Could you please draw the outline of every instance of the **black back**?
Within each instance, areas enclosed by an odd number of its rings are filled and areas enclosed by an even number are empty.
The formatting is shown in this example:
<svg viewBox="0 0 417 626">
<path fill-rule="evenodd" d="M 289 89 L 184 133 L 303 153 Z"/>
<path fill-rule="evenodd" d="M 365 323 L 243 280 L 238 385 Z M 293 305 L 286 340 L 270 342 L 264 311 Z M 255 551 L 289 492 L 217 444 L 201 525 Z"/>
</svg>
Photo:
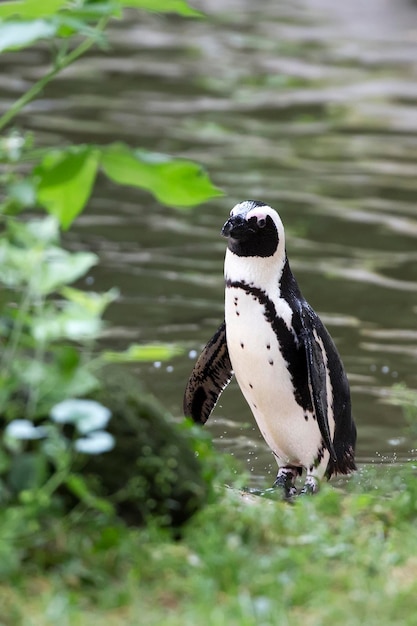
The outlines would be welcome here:
<svg viewBox="0 0 417 626">
<path fill-rule="evenodd" d="M 292 350 L 288 349 L 286 353 L 290 354 L 289 369 L 293 379 L 293 383 L 298 392 L 298 401 L 306 410 L 311 408 L 311 397 L 308 387 L 307 363 L 306 354 L 302 347 L 307 341 L 315 341 L 311 333 L 314 329 L 322 341 L 326 352 L 329 375 L 333 393 L 333 410 L 335 422 L 335 431 L 333 439 L 334 456 L 331 456 L 326 473 L 328 477 L 335 473 L 349 473 L 356 468 L 354 460 L 354 453 L 356 441 L 356 428 L 352 416 L 349 383 L 340 357 L 333 341 L 326 328 L 318 316 L 303 297 L 286 259 L 280 282 L 281 297 L 285 299 L 293 311 L 292 323 L 298 342 L 294 342 Z"/>
</svg>

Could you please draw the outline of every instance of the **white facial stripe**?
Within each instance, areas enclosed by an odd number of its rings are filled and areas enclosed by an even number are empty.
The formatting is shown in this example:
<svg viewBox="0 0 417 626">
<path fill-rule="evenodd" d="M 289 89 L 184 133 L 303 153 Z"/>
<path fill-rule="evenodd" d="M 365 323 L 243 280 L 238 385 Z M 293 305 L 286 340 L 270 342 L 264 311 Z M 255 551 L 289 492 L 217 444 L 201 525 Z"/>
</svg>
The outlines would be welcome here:
<svg viewBox="0 0 417 626">
<path fill-rule="evenodd" d="M 246 216 L 246 215 L 253 205 L 254 204 L 250 201 L 244 201 L 234 206 L 230 213 L 230 216 L 234 216 L 239 215 Z M 258 207 L 262 209 L 264 207 Z"/>
<path fill-rule="evenodd" d="M 247 213 L 245 218 L 248 222 L 251 218 L 255 217 L 258 221 L 262 219 L 266 220 L 268 213 L 262 209 L 265 207 L 256 207 Z"/>
<path fill-rule="evenodd" d="M 249 201 L 243 201 L 232 208 L 230 216 L 242 215 L 241 216 L 248 220 L 252 217 L 256 217 L 258 219 L 266 219 L 267 216 L 270 216 L 276 225 L 278 231 L 279 237 L 283 239 L 284 235 L 284 229 L 280 218 L 276 210 L 267 205 L 257 206 L 253 207 L 253 203 Z"/>
</svg>

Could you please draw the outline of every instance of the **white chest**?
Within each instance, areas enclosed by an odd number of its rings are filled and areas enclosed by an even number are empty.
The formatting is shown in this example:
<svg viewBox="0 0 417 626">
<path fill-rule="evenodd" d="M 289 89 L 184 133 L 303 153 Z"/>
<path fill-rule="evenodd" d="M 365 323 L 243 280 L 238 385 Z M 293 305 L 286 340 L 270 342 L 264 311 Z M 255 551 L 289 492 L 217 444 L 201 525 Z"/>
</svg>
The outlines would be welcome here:
<svg viewBox="0 0 417 626">
<path fill-rule="evenodd" d="M 266 308 L 254 294 L 237 287 L 227 287 L 225 299 L 225 313 L 227 342 L 231 361 L 237 381 L 246 400 L 250 407 L 264 438 L 281 464 L 291 463 L 304 465 L 311 464 L 321 443 L 321 437 L 317 424 L 311 413 L 307 414 L 296 400 L 292 379 L 286 362 L 281 352 L 278 338 L 266 315 Z M 284 320 L 289 329 L 291 326 L 292 313 L 288 304 L 280 298 L 278 291 L 272 301 L 276 314 Z"/>
</svg>

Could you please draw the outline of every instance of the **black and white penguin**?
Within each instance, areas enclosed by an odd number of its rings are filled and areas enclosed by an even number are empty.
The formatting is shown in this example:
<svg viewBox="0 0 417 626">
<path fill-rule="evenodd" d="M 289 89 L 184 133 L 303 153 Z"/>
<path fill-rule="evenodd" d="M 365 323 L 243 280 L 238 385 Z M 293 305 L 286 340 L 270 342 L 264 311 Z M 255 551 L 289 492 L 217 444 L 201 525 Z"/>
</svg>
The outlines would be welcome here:
<svg viewBox="0 0 417 626">
<path fill-rule="evenodd" d="M 188 382 L 184 398 L 184 413 L 200 423 L 206 422 L 223 390 L 234 375 L 266 442 L 271 449 L 278 465 L 278 473 L 274 486 L 282 487 L 287 498 L 296 495 L 295 478 L 306 471 L 303 493 L 316 493 L 321 479 L 338 473 L 347 474 L 356 469 L 354 458 L 356 428 L 352 418 L 349 385 L 339 354 L 326 328 L 302 295 L 291 271 L 286 252 L 284 227 L 277 211 L 259 201 L 244 201 L 233 208 L 221 232 L 228 240 L 225 262 L 225 320 L 201 353 Z"/>
</svg>

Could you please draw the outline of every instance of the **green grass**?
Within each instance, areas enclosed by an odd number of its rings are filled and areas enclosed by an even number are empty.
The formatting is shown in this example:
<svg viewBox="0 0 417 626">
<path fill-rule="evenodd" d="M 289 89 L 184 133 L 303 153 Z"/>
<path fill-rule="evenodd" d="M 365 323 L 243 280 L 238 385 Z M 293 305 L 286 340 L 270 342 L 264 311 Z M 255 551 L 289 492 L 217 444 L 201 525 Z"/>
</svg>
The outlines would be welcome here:
<svg viewBox="0 0 417 626">
<path fill-rule="evenodd" d="M 3 581 L 0 587 L 0 624 L 32 626 L 55 624 L 81 626 L 102 622 L 106 624 L 184 626 L 199 624 L 218 626 L 315 625 L 414 625 L 417 605 L 417 481 L 412 468 L 394 468 L 387 472 L 380 469 L 363 473 L 360 479 L 353 480 L 347 493 L 326 484 L 317 496 L 300 498 L 293 505 L 276 500 L 243 495 L 237 491 L 224 489 L 217 502 L 210 503 L 188 523 L 179 539 L 158 528 L 128 528 L 96 516 L 74 515 L 50 520 L 9 545 L 9 551 L 24 550 L 22 566 L 3 571 Z"/>
</svg>

